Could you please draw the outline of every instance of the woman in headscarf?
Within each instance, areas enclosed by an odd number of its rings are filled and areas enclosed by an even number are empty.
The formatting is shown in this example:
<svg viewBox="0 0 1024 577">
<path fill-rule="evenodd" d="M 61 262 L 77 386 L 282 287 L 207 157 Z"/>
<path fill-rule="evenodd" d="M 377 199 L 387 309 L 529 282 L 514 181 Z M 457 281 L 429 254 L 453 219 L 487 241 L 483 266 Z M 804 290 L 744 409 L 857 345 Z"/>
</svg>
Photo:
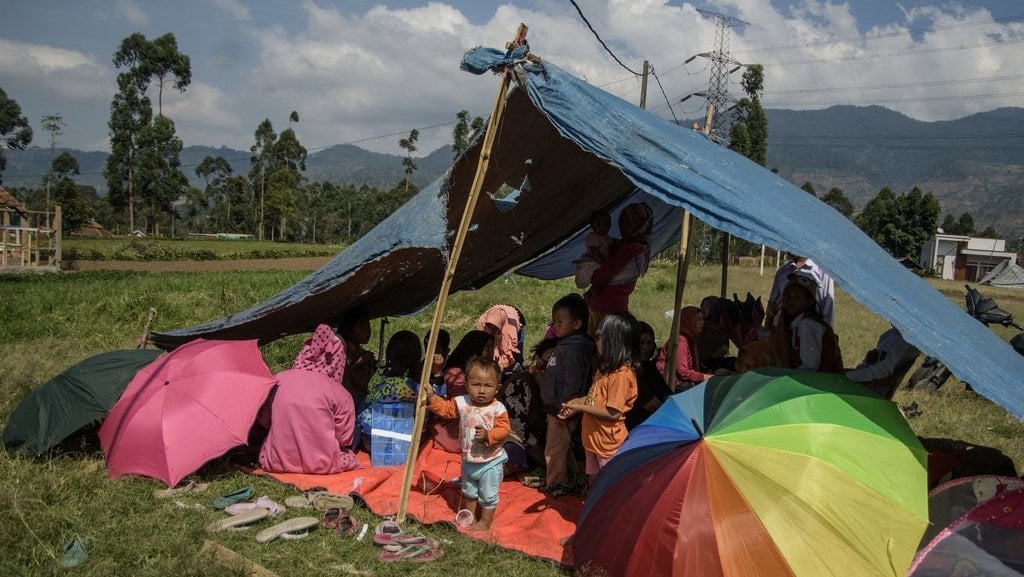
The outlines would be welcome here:
<svg viewBox="0 0 1024 577">
<path fill-rule="evenodd" d="M 699 308 L 692 306 L 688 306 L 681 309 L 679 335 L 676 347 L 675 374 L 674 392 L 688 389 L 706 380 L 713 375 L 701 372 L 697 341 L 703 327 L 703 318 Z M 668 342 L 659 350 L 657 364 L 658 370 L 663 373 L 669 356 L 668 352 L 669 343 Z"/>
</svg>

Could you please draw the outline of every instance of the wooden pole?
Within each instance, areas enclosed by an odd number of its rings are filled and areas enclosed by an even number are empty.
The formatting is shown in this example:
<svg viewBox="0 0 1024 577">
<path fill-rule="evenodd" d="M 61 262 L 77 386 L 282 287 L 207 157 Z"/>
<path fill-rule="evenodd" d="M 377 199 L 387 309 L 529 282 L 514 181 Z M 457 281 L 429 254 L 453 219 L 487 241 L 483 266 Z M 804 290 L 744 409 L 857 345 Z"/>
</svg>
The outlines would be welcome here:
<svg viewBox="0 0 1024 577">
<path fill-rule="evenodd" d="M 648 60 L 644 60 L 642 69 L 643 71 L 641 85 L 640 108 L 646 109 L 647 90 L 649 70 L 650 69 Z"/>
<path fill-rule="evenodd" d="M 692 250 L 692 237 L 691 216 L 688 210 L 684 210 L 681 228 L 679 254 L 677 258 L 677 278 L 673 312 L 673 318 L 667 345 L 666 357 L 667 361 L 664 370 L 664 377 L 670 389 L 675 391 L 675 367 L 677 359 L 677 347 L 681 322 L 680 313 Z M 706 135 L 710 135 L 714 106 L 709 103 L 704 126 L 701 131 Z"/>
<path fill-rule="evenodd" d="M 57 204 L 55 208 L 55 212 L 51 234 L 54 235 L 53 250 L 53 256 L 50 264 L 56 269 L 60 270 L 62 259 L 62 236 L 63 232 L 62 219 L 62 210 L 61 205 Z"/>
<path fill-rule="evenodd" d="M 675 391 L 677 348 L 681 320 L 679 312 L 681 308 L 692 247 L 692 236 L 691 217 L 688 210 L 684 210 L 681 226 L 679 253 L 677 259 L 677 280 L 674 301 L 673 314 L 666 357 L 667 361 L 664 370 L 664 378 L 670 389 Z"/>
<path fill-rule="evenodd" d="M 721 274 L 720 297 L 724 299 L 727 297 L 728 271 L 729 267 L 729 256 L 731 241 L 731 235 L 723 230 L 722 235 L 722 248 L 721 263 L 722 265 Z"/>
<path fill-rule="evenodd" d="M 451 255 L 442 282 L 434 312 L 425 355 L 425 359 L 431 359 L 436 350 L 437 338 L 450 289 L 468 230 L 488 167 L 497 129 L 502 117 L 511 76 L 510 71 L 506 70 L 502 75 L 501 81 L 486 131 L 474 178 L 453 245 Z M 430 386 L 431 363 L 424 361 L 420 379 L 412 436 L 404 469 L 396 521 L 402 524 L 406 518 L 409 494 L 425 415 L 425 388 Z M 510 49 L 522 45 L 528 30 L 527 26 L 521 22 L 514 40 L 506 46 Z"/>
</svg>

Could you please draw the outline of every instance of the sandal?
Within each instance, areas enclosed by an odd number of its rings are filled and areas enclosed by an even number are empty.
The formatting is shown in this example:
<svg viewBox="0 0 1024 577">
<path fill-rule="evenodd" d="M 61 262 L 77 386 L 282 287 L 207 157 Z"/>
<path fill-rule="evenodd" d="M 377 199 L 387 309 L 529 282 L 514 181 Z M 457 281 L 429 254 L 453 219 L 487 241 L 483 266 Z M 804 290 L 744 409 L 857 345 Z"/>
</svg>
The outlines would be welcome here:
<svg viewBox="0 0 1024 577">
<path fill-rule="evenodd" d="M 434 548 L 424 545 L 411 545 L 394 552 L 384 551 L 378 556 L 378 560 L 384 562 L 408 561 L 427 562 L 433 561 L 443 556 L 443 551 L 439 548 Z"/>
<path fill-rule="evenodd" d="M 296 534 L 306 531 L 316 526 L 320 523 L 319 519 L 312 517 L 295 517 L 277 524 L 262 531 L 255 536 L 258 543 L 265 543 L 276 539 L 289 533 Z"/>
<path fill-rule="evenodd" d="M 224 518 L 214 522 L 207 526 L 207 531 L 212 532 L 220 532 L 228 529 L 237 528 L 242 528 L 262 520 L 270 515 L 270 510 L 263 508 L 257 508 Z"/>
<path fill-rule="evenodd" d="M 391 520 L 385 520 L 376 525 L 375 530 L 375 535 L 388 534 L 395 534 L 403 532 L 399 525 L 395 522 Z"/>
<path fill-rule="evenodd" d="M 385 546 L 398 545 L 404 547 L 422 545 L 432 548 L 437 548 L 439 545 L 437 541 L 419 533 L 404 533 L 390 534 L 392 533 L 376 534 L 374 537 L 374 543 Z"/>
<path fill-rule="evenodd" d="M 267 496 L 262 496 L 254 502 L 245 502 L 235 503 L 226 507 L 224 511 L 231 515 L 236 515 L 248 511 L 261 508 L 269 510 L 271 516 L 275 516 L 285 511 L 285 507 L 273 501 Z"/>
<path fill-rule="evenodd" d="M 213 507 L 216 509 L 224 509 L 231 505 L 245 500 L 251 498 L 254 492 L 252 486 L 248 486 L 243 488 L 216 498 L 213 503 Z"/>
<path fill-rule="evenodd" d="M 301 495 L 289 497 L 285 500 L 285 505 L 289 507 L 302 508 L 310 508 L 320 511 L 326 511 L 331 508 L 338 508 L 347 511 L 351 510 L 354 506 L 354 501 L 351 496 L 338 494 L 327 491 L 320 490 L 316 491 L 307 491 Z"/>
</svg>

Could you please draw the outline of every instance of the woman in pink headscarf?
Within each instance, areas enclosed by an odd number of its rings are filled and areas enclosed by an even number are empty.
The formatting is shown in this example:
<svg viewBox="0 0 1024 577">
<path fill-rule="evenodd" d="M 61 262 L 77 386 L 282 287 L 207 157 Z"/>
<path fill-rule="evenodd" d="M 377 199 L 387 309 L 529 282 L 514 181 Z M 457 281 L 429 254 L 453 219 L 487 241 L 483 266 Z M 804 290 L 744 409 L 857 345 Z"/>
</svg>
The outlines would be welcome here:
<svg viewBox="0 0 1024 577">
<path fill-rule="evenodd" d="M 706 380 L 713 375 L 701 372 L 697 341 L 703 326 L 703 318 L 698 307 L 688 306 L 681 309 L 680 314 L 680 326 L 676 350 L 675 373 L 675 383 L 673 390 L 677 392 L 690 388 Z M 659 349 L 656 368 L 663 374 L 668 361 L 668 342 Z"/>
<path fill-rule="evenodd" d="M 491 334 L 494 338 L 494 357 L 503 371 L 511 367 L 517 362 L 522 362 L 521 343 L 521 337 L 525 324 L 524 320 L 520 312 L 514 306 L 499 304 L 491 307 L 485 311 L 477 321 L 474 328 Z"/>
<path fill-rule="evenodd" d="M 345 345 L 327 325 L 320 325 L 310 339 L 306 341 L 292 368 L 277 374 L 278 384 L 270 405 L 269 431 L 259 453 L 259 464 L 265 471 L 319 474 L 328 474 L 361 468 L 352 448 L 356 419 L 355 407 L 352 396 L 341 384 L 346 362 Z"/>
</svg>

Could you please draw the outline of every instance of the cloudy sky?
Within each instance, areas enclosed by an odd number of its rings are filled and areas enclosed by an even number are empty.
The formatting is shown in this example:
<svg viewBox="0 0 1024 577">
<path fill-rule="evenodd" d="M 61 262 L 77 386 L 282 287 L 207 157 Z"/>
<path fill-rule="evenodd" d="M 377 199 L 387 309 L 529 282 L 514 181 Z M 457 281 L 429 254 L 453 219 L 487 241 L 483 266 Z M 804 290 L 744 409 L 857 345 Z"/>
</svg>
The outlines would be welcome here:
<svg viewBox="0 0 1024 577">
<path fill-rule="evenodd" d="M 0 0 L 0 87 L 19 104 L 35 130 L 34 145 L 48 147 L 48 136 L 39 125 L 43 115 L 60 114 L 67 123 L 59 145 L 86 150 L 108 150 L 107 124 L 117 71 L 110 62 L 120 40 L 137 31 L 152 39 L 169 32 L 176 36 L 180 51 L 191 57 L 192 83 L 184 94 L 164 91 L 164 113 L 174 120 L 184 143 L 249 149 L 256 126 L 267 117 L 280 132 L 293 109 L 299 113 L 298 137 L 311 153 L 335 144 L 353 143 L 371 150 L 400 154 L 397 142 L 413 128 L 420 129 L 419 155 L 448 143 L 457 111 L 488 114 L 498 81 L 458 71 L 462 53 L 473 46 L 503 47 L 521 21 L 528 25 L 531 51 L 631 102 L 639 101 L 640 83 L 636 74 L 645 59 L 652 63 L 658 81 L 648 90 L 648 108 L 666 117 L 701 117 L 702 99 L 681 97 L 708 88 L 708 60 L 689 57 L 714 50 L 715 28 L 697 9 L 729 15 L 747 24 L 728 29 L 730 54 L 739 62 L 764 64 L 766 108 L 823 108 L 834 104 L 883 105 L 920 120 L 945 120 L 1006 106 L 1024 106 L 1024 4 L 1017 0 L 905 0 L 848 0 L 844 2 L 808 0 L 575 0 L 581 11 L 623 66 L 607 53 L 569 0 L 303 0 L 30 0 Z M 738 72 L 730 90 L 740 93 Z"/>
</svg>

